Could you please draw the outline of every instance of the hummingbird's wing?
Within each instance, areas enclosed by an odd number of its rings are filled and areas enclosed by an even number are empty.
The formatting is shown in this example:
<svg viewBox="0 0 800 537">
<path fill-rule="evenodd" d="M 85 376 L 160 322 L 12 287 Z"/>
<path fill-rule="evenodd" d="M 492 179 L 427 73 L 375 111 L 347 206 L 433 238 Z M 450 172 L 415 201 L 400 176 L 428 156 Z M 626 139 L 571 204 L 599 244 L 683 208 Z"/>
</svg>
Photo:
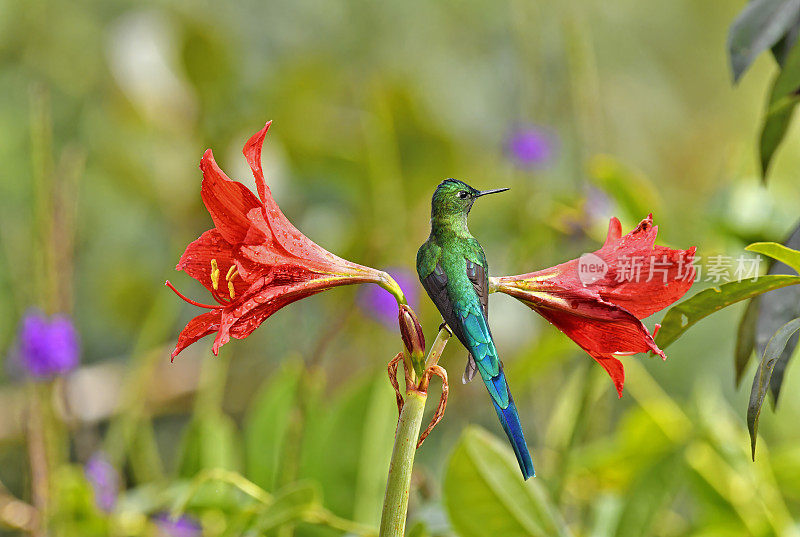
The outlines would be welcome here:
<svg viewBox="0 0 800 537">
<path fill-rule="evenodd" d="M 498 378 L 501 368 L 484 313 L 484 301 L 474 294 L 470 293 L 466 296 L 454 297 L 448 293 L 447 286 L 449 279 L 441 264 L 437 263 L 433 271 L 425 278 L 421 279 L 423 286 L 453 332 L 470 353 L 470 357 L 486 383 L 492 397 L 503 409 L 508 405 L 508 392 L 504 377 Z M 472 272 L 479 272 L 476 268 Z"/>
<path fill-rule="evenodd" d="M 442 314 L 445 321 L 460 341 L 464 339 L 461 327 L 461 322 L 453 309 L 453 303 L 448 296 L 446 287 L 448 282 L 447 275 L 438 262 L 432 273 L 421 281 L 425 289 Z M 467 275 L 479 298 L 484 317 L 488 319 L 488 279 L 483 265 L 466 260 Z M 470 382 L 476 374 L 478 369 L 472 354 L 468 353 L 466 368 L 462 378 L 463 383 Z"/>
<path fill-rule="evenodd" d="M 486 275 L 485 267 L 477 263 L 475 263 L 467 259 L 466 262 L 467 275 L 473 286 L 480 300 L 484 316 L 488 323 L 488 279 Z M 477 371 L 477 366 L 471 354 L 468 354 L 467 363 L 461 382 L 465 384 L 472 381 Z"/>
<path fill-rule="evenodd" d="M 421 279 L 422 285 L 442 315 L 444 320 L 459 340 L 463 340 L 463 334 L 461 330 L 461 325 L 453 309 L 453 302 L 448 298 L 447 289 L 448 278 L 440 263 L 437 263 L 432 273 L 425 278 Z"/>
</svg>

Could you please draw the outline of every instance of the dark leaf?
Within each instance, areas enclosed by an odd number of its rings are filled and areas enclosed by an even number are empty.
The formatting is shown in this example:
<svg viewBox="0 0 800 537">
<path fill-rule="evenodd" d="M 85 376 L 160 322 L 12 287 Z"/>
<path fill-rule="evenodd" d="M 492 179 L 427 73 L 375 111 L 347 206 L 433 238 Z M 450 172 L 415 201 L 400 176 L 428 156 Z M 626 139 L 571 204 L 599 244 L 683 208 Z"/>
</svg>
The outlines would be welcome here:
<svg viewBox="0 0 800 537">
<path fill-rule="evenodd" d="M 749 301 L 742 317 L 738 328 L 735 352 L 735 383 L 738 388 L 744 372 L 748 365 L 755 347 L 756 329 L 759 311 L 759 297 L 755 297 Z"/>
<path fill-rule="evenodd" d="M 787 343 L 786 347 L 779 358 L 774 367 L 770 382 L 770 390 L 773 400 L 773 409 L 777 408 L 780 393 L 787 366 L 789 361 L 793 355 L 798 343 L 800 336 L 799 334 L 794 334 Z"/>
<path fill-rule="evenodd" d="M 772 55 L 780 66 L 784 65 L 789 53 L 797 42 L 798 36 L 800 36 L 800 13 L 787 32 L 772 48 Z"/>
<path fill-rule="evenodd" d="M 797 93 L 800 86 L 800 47 L 794 46 L 787 56 L 780 74 L 776 77 L 771 90 L 759 144 L 762 173 L 762 180 L 766 181 L 767 170 L 775 152 L 781 143 L 789 126 L 795 106 L 800 98 Z"/>
<path fill-rule="evenodd" d="M 659 347 L 664 349 L 676 340 L 690 327 L 707 316 L 734 303 L 753 297 L 772 290 L 800 283 L 800 276 L 780 275 L 767 275 L 754 280 L 735 281 L 701 291 L 692 297 L 672 307 L 665 316 L 655 340 Z"/>
<path fill-rule="evenodd" d="M 775 363 L 785 347 L 789 339 L 800 327 L 800 317 L 783 325 L 769 340 L 753 382 L 747 414 L 747 419 L 751 442 L 752 457 L 755 458 L 755 450 L 759 417 L 764 398 L 767 390 Z"/>
<path fill-rule="evenodd" d="M 741 12 L 731 26 L 728 37 L 728 48 L 734 81 L 738 81 L 760 53 L 776 44 L 791 28 L 796 21 L 800 8 L 800 0 L 752 0 Z"/>
<path fill-rule="evenodd" d="M 759 298 L 760 304 L 755 333 L 755 345 L 759 356 L 764 353 L 768 340 L 782 325 L 790 320 L 800 316 L 800 287 L 792 287 L 777 291 L 767 292 Z M 769 269 L 769 274 L 791 274 L 796 271 L 800 272 L 800 253 L 795 250 L 800 247 L 800 226 L 798 226 L 780 248 L 767 245 L 775 243 L 763 243 L 756 248 L 752 244 L 748 248 L 770 256 L 777 260 Z M 786 367 L 793 354 L 798 342 L 799 335 L 795 334 L 789 340 L 783 352 L 774 367 L 770 382 L 770 388 L 773 398 L 773 404 L 777 405 Z"/>
</svg>

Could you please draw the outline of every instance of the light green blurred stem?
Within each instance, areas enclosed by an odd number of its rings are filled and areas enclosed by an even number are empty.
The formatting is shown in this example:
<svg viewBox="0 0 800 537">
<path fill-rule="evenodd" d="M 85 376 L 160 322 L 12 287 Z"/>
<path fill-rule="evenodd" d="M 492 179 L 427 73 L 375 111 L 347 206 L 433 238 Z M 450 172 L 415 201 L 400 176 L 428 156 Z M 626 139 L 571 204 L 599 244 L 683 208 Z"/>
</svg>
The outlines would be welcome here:
<svg viewBox="0 0 800 537">
<path fill-rule="evenodd" d="M 390 463 L 388 478 L 382 513 L 379 537 L 402 537 L 404 534 L 410 490 L 410 483 L 417 442 L 427 397 L 427 392 L 418 391 L 416 386 L 407 386 L 404 403 L 397 426 L 393 451 Z M 446 328 L 442 328 L 437 336 L 426 361 L 428 367 L 436 364 L 450 336 L 450 332 Z"/>
<path fill-rule="evenodd" d="M 36 385 L 32 383 L 29 386 L 29 399 L 30 403 L 27 424 L 27 435 L 29 463 L 31 468 L 31 486 L 34 506 L 39 515 L 39 519 L 32 525 L 31 532 L 32 537 L 45 536 L 49 503 L 49 472 L 45 436 L 42 413 L 42 399 Z"/>
</svg>

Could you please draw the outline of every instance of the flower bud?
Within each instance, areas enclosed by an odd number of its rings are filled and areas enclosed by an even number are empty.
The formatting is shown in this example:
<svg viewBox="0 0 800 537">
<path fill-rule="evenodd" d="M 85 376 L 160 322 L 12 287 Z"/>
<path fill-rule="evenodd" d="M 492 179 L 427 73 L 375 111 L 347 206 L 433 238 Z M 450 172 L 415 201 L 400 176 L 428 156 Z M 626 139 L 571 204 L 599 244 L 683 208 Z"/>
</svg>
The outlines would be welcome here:
<svg viewBox="0 0 800 537">
<path fill-rule="evenodd" d="M 425 337 L 420 324 L 413 310 L 405 304 L 401 304 L 399 307 L 398 321 L 401 335 L 404 345 L 411 357 L 414 368 L 419 376 L 424 369 Z"/>
</svg>

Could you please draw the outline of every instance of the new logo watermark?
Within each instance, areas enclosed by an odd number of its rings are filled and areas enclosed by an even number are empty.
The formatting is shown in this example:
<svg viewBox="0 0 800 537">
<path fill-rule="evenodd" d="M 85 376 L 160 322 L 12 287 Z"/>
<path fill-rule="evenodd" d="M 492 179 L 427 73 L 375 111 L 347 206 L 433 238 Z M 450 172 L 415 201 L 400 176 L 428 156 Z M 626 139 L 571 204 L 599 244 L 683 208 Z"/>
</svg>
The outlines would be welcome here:
<svg viewBox="0 0 800 537">
<path fill-rule="evenodd" d="M 608 265 L 602 258 L 592 253 L 587 253 L 580 256 L 578 263 L 578 275 L 581 282 L 584 286 L 591 284 L 603 278 L 608 271 Z"/>
</svg>

